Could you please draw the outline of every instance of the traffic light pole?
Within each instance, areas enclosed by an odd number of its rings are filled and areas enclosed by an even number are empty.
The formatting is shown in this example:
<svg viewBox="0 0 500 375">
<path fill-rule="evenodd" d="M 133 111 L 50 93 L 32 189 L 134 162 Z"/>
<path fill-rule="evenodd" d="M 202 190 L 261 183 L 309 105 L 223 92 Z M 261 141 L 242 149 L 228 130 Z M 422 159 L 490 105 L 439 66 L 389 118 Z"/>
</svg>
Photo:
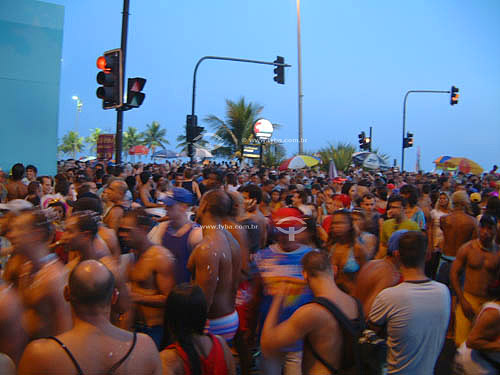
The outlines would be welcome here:
<svg viewBox="0 0 500 375">
<path fill-rule="evenodd" d="M 126 56 L 127 38 L 128 28 L 129 6 L 129 0 L 124 0 L 123 4 L 122 25 L 121 41 L 122 59 L 122 82 L 125 82 L 125 72 Z M 122 145 L 123 123 L 123 110 L 117 107 L 117 121 L 116 125 L 115 148 L 115 161 L 116 165 L 121 164 L 122 154 Z"/>
<path fill-rule="evenodd" d="M 373 137 L 372 134 L 372 126 L 370 126 L 370 131 L 369 136 L 370 140 L 369 147 L 369 152 L 372 152 Z"/>
<path fill-rule="evenodd" d="M 196 77 L 199 66 L 204 60 L 217 60 L 230 61 L 250 63 L 278 66 L 288 67 L 292 66 L 288 64 L 282 64 L 274 62 L 261 61 L 228 57 L 210 56 L 205 56 L 199 59 L 195 67 L 193 77 L 192 100 L 192 104 L 191 115 L 194 119 L 195 111 L 195 101 L 196 95 L 195 97 L 196 87 Z M 193 162 L 194 156 L 190 154 L 191 162 Z M 187 126 L 191 126 L 188 123 Z"/>
<path fill-rule="evenodd" d="M 401 167 L 401 172 L 405 171 L 404 170 L 404 152 L 405 150 L 404 143 L 406 128 L 406 107 L 407 99 L 410 93 L 447 93 L 449 94 L 452 91 L 430 90 L 409 90 L 405 95 L 404 99 L 403 112 L 403 119 L 402 146 Z"/>
</svg>

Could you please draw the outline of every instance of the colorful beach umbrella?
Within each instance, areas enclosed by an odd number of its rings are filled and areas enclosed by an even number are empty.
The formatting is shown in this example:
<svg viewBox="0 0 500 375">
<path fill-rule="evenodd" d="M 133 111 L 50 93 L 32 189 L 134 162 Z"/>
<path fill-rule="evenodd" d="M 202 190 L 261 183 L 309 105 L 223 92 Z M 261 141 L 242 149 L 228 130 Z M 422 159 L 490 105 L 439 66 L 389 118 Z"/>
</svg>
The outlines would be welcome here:
<svg viewBox="0 0 500 375">
<path fill-rule="evenodd" d="M 279 170 L 294 169 L 298 169 L 315 166 L 315 165 L 319 164 L 319 159 L 312 156 L 306 155 L 297 155 L 285 161 L 279 166 Z"/>
<path fill-rule="evenodd" d="M 465 174 L 473 174 L 480 175 L 483 171 L 484 170 L 480 165 L 473 161 L 467 158 L 461 157 L 456 157 L 450 159 L 446 161 L 446 164 L 452 165 L 458 168 L 459 171 Z"/>
</svg>

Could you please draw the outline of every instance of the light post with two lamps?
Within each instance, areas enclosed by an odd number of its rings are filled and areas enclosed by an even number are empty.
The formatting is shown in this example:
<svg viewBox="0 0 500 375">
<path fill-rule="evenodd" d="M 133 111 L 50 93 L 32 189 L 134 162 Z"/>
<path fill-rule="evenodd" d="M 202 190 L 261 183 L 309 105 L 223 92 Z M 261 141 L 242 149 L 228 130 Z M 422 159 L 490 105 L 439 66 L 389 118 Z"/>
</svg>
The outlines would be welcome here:
<svg viewBox="0 0 500 375">
<path fill-rule="evenodd" d="M 74 95 L 73 97 L 72 95 L 72 99 L 76 101 L 76 110 L 75 129 L 75 133 L 78 133 L 78 128 L 79 114 L 83 105 L 82 101 L 81 100 L 78 96 Z"/>
</svg>

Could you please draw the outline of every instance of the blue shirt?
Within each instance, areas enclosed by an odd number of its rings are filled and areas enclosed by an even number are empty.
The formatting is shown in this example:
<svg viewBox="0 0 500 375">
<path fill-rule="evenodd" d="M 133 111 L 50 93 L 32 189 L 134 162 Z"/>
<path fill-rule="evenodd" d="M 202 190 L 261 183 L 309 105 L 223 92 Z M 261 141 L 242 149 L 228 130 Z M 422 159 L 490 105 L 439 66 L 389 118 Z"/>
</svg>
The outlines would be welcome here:
<svg viewBox="0 0 500 375">
<path fill-rule="evenodd" d="M 269 310 L 276 288 L 282 288 L 284 282 L 290 285 L 290 292 L 289 296 L 285 298 L 278 320 L 279 323 L 286 320 L 301 306 L 309 302 L 313 299 L 312 293 L 302 275 L 302 268 L 301 261 L 303 256 L 314 249 L 310 247 L 302 246 L 294 251 L 288 252 L 282 251 L 276 244 L 269 247 L 258 251 L 255 257 L 255 262 L 263 284 L 263 296 L 260 308 L 260 321 L 262 327 Z M 298 351 L 302 350 L 302 340 L 292 345 L 283 349 L 284 352 Z"/>
</svg>

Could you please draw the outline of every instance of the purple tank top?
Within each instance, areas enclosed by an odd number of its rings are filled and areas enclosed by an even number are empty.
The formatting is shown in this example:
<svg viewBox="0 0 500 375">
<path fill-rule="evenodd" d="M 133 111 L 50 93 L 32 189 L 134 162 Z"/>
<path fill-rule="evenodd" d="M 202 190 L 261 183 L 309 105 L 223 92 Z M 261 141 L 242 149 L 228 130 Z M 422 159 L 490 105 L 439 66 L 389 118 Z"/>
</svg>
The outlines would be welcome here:
<svg viewBox="0 0 500 375">
<path fill-rule="evenodd" d="M 187 263 L 192 251 L 189 247 L 188 242 L 188 238 L 193 228 L 197 226 L 197 224 L 192 224 L 191 228 L 185 233 L 181 237 L 174 236 L 175 232 L 168 227 L 163 236 L 162 245 L 168 249 L 175 257 L 174 271 L 176 283 L 177 284 L 191 281 L 191 274 L 187 268 Z"/>
</svg>

